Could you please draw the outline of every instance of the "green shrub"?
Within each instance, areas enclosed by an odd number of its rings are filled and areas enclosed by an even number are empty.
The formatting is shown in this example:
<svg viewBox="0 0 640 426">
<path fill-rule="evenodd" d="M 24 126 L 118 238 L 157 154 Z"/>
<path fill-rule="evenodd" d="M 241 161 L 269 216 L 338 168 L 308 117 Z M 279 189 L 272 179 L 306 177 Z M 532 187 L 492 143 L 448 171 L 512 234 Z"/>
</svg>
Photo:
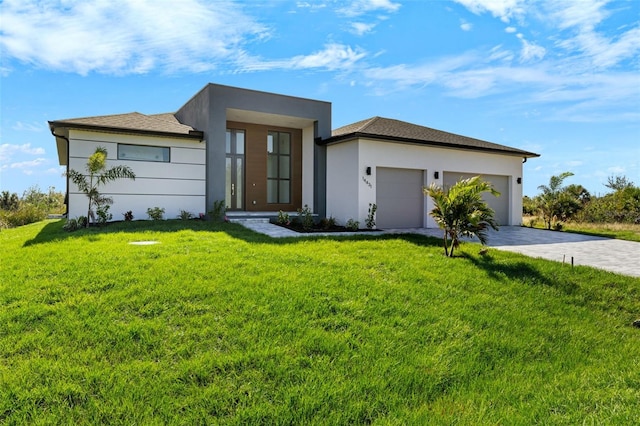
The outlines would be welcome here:
<svg viewBox="0 0 640 426">
<path fill-rule="evenodd" d="M 188 220 L 192 218 L 193 216 L 193 214 L 185 210 L 180 210 L 180 212 L 178 216 L 179 219 L 184 220 Z"/>
<path fill-rule="evenodd" d="M 213 204 L 213 208 L 209 213 L 211 220 L 216 221 L 222 221 L 224 218 L 226 210 L 225 204 L 225 200 L 216 200 Z"/>
<path fill-rule="evenodd" d="M 375 218 L 375 214 L 377 209 L 377 205 L 375 204 L 369 203 L 369 206 L 367 218 L 365 221 L 365 226 L 366 224 L 367 229 L 373 229 L 376 225 Z"/>
<path fill-rule="evenodd" d="M 132 221 L 134 218 L 134 216 L 131 210 L 130 210 L 125 213 L 123 213 L 124 219 L 124 220 L 128 222 L 128 221 Z"/>
<path fill-rule="evenodd" d="M 12 228 L 25 225 L 32 223 L 41 221 L 45 219 L 47 215 L 46 211 L 34 205 L 21 203 L 19 208 L 16 210 L 0 210 L 0 226 L 7 228 Z"/>
<path fill-rule="evenodd" d="M 280 225 L 289 225 L 291 222 L 289 215 L 289 214 L 281 210 L 278 212 L 277 223 Z"/>
<path fill-rule="evenodd" d="M 96 210 L 97 220 L 97 224 L 102 226 L 112 219 L 113 215 L 109 213 L 110 205 L 106 204 L 104 205 L 99 205 Z"/>
<path fill-rule="evenodd" d="M 164 208 L 156 207 L 152 207 L 154 208 L 149 208 L 148 207 L 147 212 L 149 219 L 154 220 L 163 220 L 164 218 L 165 209 Z"/>
<path fill-rule="evenodd" d="M 313 227 L 313 218 L 312 213 L 308 205 L 304 204 L 304 208 L 297 208 L 298 214 L 298 218 L 304 230 L 311 230 Z"/>
<path fill-rule="evenodd" d="M 72 232 L 77 230 L 80 226 L 78 222 L 78 219 L 72 218 L 71 219 L 67 219 L 66 223 L 63 225 L 63 229 L 69 232 Z"/>
<path fill-rule="evenodd" d="M 321 221 L 321 226 L 324 230 L 328 230 L 336 226 L 336 222 L 335 218 L 331 217 L 323 218 Z"/>
<path fill-rule="evenodd" d="M 351 231 L 357 231 L 359 228 L 359 221 L 357 221 L 353 219 L 350 219 L 346 222 L 345 227 L 346 228 Z"/>
</svg>

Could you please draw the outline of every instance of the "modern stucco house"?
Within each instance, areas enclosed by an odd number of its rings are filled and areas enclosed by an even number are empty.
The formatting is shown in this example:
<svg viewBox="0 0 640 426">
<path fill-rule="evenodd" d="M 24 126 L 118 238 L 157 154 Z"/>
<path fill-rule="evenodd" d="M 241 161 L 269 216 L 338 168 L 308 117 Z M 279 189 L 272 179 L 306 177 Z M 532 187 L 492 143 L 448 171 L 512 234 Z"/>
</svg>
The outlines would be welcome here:
<svg viewBox="0 0 640 426">
<path fill-rule="evenodd" d="M 435 223 L 426 213 L 431 209 L 430 200 L 422 194 L 421 188 L 433 182 L 447 186 L 464 177 L 479 174 L 494 184 L 503 196 L 487 198 L 501 225 L 520 225 L 522 194 L 522 163 L 537 154 L 400 121 L 375 117 L 331 131 L 331 103 L 213 84 L 208 84 L 175 113 L 148 115 L 134 113 L 50 121 L 49 126 L 56 139 L 60 164 L 79 171 L 84 170 L 87 159 L 99 145 L 107 148 L 109 165 L 125 164 L 131 167 L 137 176 L 135 181 L 119 180 L 106 185 L 102 191 L 115 199 L 111 210 L 115 215 L 131 210 L 136 218 L 145 218 L 148 207 L 163 207 L 168 218 L 176 217 L 182 209 L 196 214 L 210 211 L 216 201 L 224 200 L 228 210 L 243 212 L 262 212 L 293 211 L 307 204 L 319 217 L 332 216 L 341 224 L 352 218 L 364 223 L 370 202 L 378 205 L 377 222 L 379 228 L 436 227 Z M 68 181 L 68 216 L 74 217 L 86 214 L 86 197 Z"/>
</svg>

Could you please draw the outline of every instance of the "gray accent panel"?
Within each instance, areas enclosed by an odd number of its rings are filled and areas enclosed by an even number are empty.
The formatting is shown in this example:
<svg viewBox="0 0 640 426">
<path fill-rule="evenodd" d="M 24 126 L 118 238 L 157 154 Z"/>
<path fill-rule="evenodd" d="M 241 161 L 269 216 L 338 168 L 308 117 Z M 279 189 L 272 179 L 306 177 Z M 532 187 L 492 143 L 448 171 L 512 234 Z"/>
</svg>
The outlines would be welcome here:
<svg viewBox="0 0 640 426">
<path fill-rule="evenodd" d="M 422 191 L 423 183 L 423 171 L 412 169 L 384 168 L 376 168 L 376 203 L 378 207 L 376 221 L 377 227 L 382 229 L 395 228 L 422 228 L 424 223 L 424 196 Z"/>
<path fill-rule="evenodd" d="M 225 141 L 227 114 L 227 109 L 265 113 L 307 119 L 315 122 L 315 137 L 325 139 L 331 137 L 331 103 L 288 96 L 213 84 L 209 84 L 193 97 L 175 114 L 179 121 L 203 132 L 207 147 L 206 157 L 207 161 L 206 179 L 207 177 L 206 204 L 209 211 L 213 206 L 213 201 L 225 199 Z M 315 145 L 314 150 L 314 194 L 315 212 L 324 216 L 326 209 L 326 147 Z"/>
<path fill-rule="evenodd" d="M 499 225 L 509 226 L 509 207 L 510 203 L 509 196 L 509 176 L 491 175 L 481 175 L 482 179 L 491 183 L 497 191 L 501 193 L 500 198 L 487 193 L 483 194 L 483 198 L 487 203 L 495 212 L 495 218 Z M 443 174 L 443 184 L 445 188 L 449 188 L 462 179 L 467 179 L 479 175 L 471 173 L 449 172 L 445 171 Z"/>
</svg>

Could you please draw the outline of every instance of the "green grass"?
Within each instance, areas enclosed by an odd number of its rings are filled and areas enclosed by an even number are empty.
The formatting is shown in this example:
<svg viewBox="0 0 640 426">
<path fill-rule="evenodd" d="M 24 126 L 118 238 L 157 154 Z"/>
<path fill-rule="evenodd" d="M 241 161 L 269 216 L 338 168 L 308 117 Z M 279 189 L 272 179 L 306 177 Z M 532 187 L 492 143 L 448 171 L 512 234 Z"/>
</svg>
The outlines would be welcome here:
<svg viewBox="0 0 640 426">
<path fill-rule="evenodd" d="M 577 223 L 571 222 L 564 225 L 564 231 L 605 237 L 631 241 L 640 242 L 640 224 L 603 224 Z"/>
<path fill-rule="evenodd" d="M 562 231 L 603 237 L 638 242 L 640 242 L 640 224 L 622 223 L 599 223 L 577 222 L 563 222 L 562 227 Z M 522 222 L 525 226 L 540 229 L 547 229 L 543 221 L 538 217 L 524 216 Z"/>
<path fill-rule="evenodd" d="M 491 249 L 488 256 L 479 256 L 477 244 L 463 245 L 460 258 L 445 258 L 437 240 L 416 236 L 399 236 L 273 240 L 232 224 L 185 221 L 123 223 L 69 234 L 61 230 L 61 223 L 50 221 L 0 232 L 0 424 L 365 424 L 640 424 L 640 329 L 630 326 L 640 315 L 640 280 L 584 267 L 569 266 Z M 145 246 L 128 245 L 141 240 L 156 240 L 160 244 Z"/>
</svg>

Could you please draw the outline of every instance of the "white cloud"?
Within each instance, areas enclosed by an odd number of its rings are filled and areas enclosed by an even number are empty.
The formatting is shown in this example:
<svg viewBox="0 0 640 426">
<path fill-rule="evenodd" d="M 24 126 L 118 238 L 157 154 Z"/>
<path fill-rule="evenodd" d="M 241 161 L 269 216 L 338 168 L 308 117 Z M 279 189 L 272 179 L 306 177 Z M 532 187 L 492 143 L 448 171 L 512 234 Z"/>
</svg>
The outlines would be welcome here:
<svg viewBox="0 0 640 426">
<path fill-rule="evenodd" d="M 355 34 L 360 36 L 370 32 L 375 28 L 376 24 L 372 23 L 369 23 L 355 22 L 351 24 L 351 32 Z"/>
<path fill-rule="evenodd" d="M 348 6 L 338 9 L 337 12 L 342 15 L 348 17 L 354 17 L 363 15 L 372 12 L 381 12 L 392 13 L 396 12 L 400 9 L 401 5 L 400 3 L 395 3 L 389 0 L 354 0 Z"/>
<path fill-rule="evenodd" d="M 313 69 L 340 70 L 342 71 L 351 69 L 357 62 L 366 56 L 366 52 L 360 49 L 336 43 L 331 43 L 324 46 L 324 49 L 308 55 L 299 55 L 292 58 L 279 60 L 264 60 L 258 57 L 254 57 L 247 54 L 241 55 L 237 60 L 240 71 L 245 72 L 260 71 L 264 71 L 276 69 Z"/>
<path fill-rule="evenodd" d="M 31 131 L 40 132 L 44 130 L 45 126 L 39 122 L 25 123 L 19 121 L 12 127 L 14 130 L 21 131 Z"/>
<path fill-rule="evenodd" d="M 517 32 L 517 29 L 514 27 L 510 26 L 505 28 L 505 32 L 509 33 L 513 33 Z"/>
<path fill-rule="evenodd" d="M 0 145 L 0 161 L 7 162 L 16 154 L 41 155 L 45 155 L 45 150 L 40 147 L 31 147 L 30 143 L 20 145 L 14 144 L 4 144 Z"/>
<path fill-rule="evenodd" d="M 472 29 L 473 25 L 470 23 L 466 22 L 462 22 L 460 26 L 460 28 L 464 31 L 470 31 Z"/>
<path fill-rule="evenodd" d="M 250 40 L 268 37 L 268 29 L 241 12 L 241 8 L 228 1 L 207 2 L 200 0 L 182 0 L 178 3 L 166 0 L 73 2 L 61 1 L 40 2 L 33 0 L 4 0 L 2 7 L 2 31 L 0 35 L 0 46 L 5 56 L 40 67 L 85 75 L 92 72 L 111 74 L 144 73 L 156 68 L 172 71 L 182 70 L 201 71 L 215 68 L 218 62 L 232 59 L 237 51 Z"/>
<path fill-rule="evenodd" d="M 66 171 L 66 167 L 62 166 L 58 166 L 60 167 L 55 167 L 44 170 L 44 174 L 48 174 L 62 176 Z"/>
<path fill-rule="evenodd" d="M 534 60 L 539 60 L 543 59 L 546 54 L 546 49 L 543 47 L 531 42 L 529 42 L 520 34 L 518 34 L 518 38 L 522 41 L 522 47 L 520 57 L 521 62 L 528 62 Z"/>
<path fill-rule="evenodd" d="M 626 172 L 626 170 L 624 167 L 620 166 L 615 166 L 607 168 L 607 170 L 609 173 L 622 174 Z"/>
<path fill-rule="evenodd" d="M 24 172 L 28 174 L 33 171 L 31 169 L 38 167 L 44 164 L 48 163 L 49 160 L 42 158 L 35 158 L 37 159 L 9 164 L 9 168 L 14 169 L 20 169 Z"/>
<path fill-rule="evenodd" d="M 435 61 L 413 66 L 405 64 L 396 65 L 388 67 L 374 67 L 364 70 L 364 77 L 371 82 L 380 83 L 390 82 L 395 88 L 391 90 L 404 89 L 411 86 L 422 86 L 442 82 L 442 79 L 452 74 L 457 70 L 468 66 L 480 60 L 480 56 L 473 52 L 469 52 L 458 56 L 442 58 Z M 388 91 L 378 88 L 378 93 L 382 94 Z"/>
<path fill-rule="evenodd" d="M 611 68 L 626 60 L 634 60 L 640 52 L 640 24 L 628 27 L 627 31 L 622 32 L 613 37 L 607 35 L 603 32 L 598 31 L 598 26 L 615 12 L 606 9 L 608 0 L 584 0 L 579 2 L 551 2 L 543 3 L 550 20 L 562 30 L 566 30 L 572 34 L 562 39 L 557 42 L 558 47 L 562 48 L 570 55 L 576 57 L 581 56 L 586 62 L 581 66 L 585 69 L 594 68 Z M 624 10 L 617 10 L 616 13 L 624 13 Z"/>
<path fill-rule="evenodd" d="M 303 9 L 307 9 L 311 11 L 312 12 L 316 12 L 327 7 L 327 5 L 323 3 L 321 3 L 314 1 L 313 3 L 300 1 L 296 3 L 296 7 Z"/>
<path fill-rule="evenodd" d="M 524 0 L 453 0 L 465 7 L 473 13 L 479 15 L 485 12 L 489 12 L 495 17 L 499 18 L 504 22 L 508 22 L 513 18 L 518 16 L 524 13 Z"/>
<path fill-rule="evenodd" d="M 349 46 L 342 45 L 342 44 L 333 43 L 325 46 L 324 49 L 313 54 L 296 56 L 290 60 L 291 67 L 297 69 L 324 68 L 331 70 L 350 68 L 367 54 L 359 49 L 354 49 Z"/>
</svg>

